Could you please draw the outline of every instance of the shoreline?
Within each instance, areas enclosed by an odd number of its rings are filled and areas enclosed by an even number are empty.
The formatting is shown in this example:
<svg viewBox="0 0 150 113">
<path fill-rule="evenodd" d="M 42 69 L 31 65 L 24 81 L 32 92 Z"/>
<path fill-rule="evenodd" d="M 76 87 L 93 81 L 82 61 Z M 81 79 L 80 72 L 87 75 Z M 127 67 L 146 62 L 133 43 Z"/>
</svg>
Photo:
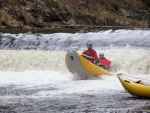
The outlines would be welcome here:
<svg viewBox="0 0 150 113">
<path fill-rule="evenodd" d="M 11 34 L 15 33 L 13 34 L 20 33 L 25 33 L 29 32 L 36 33 L 41 33 L 46 34 L 57 33 L 61 32 L 66 33 L 71 33 L 82 32 L 80 33 L 95 31 L 95 32 L 104 30 L 108 30 L 113 29 L 111 30 L 125 29 L 136 30 L 134 29 L 148 30 L 150 29 L 149 27 L 137 26 L 97 26 L 81 25 L 75 25 L 77 26 L 71 25 L 63 25 L 58 27 L 52 28 L 34 28 L 36 27 L 32 28 L 20 28 L 22 29 L 16 28 L 0 28 L 0 33 L 13 33 Z"/>
</svg>

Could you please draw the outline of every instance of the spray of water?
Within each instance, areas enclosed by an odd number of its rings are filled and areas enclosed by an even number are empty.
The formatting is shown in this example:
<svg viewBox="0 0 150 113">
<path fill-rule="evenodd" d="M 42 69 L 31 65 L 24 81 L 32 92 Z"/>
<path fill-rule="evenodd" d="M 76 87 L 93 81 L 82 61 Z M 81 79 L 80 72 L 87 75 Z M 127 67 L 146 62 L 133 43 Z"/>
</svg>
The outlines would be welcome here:
<svg viewBox="0 0 150 113">
<path fill-rule="evenodd" d="M 64 51 L 38 51 L 33 50 L 29 51 L 23 50 L 24 51 L 6 50 L 1 50 L 0 59 L 0 71 L 32 71 L 30 70 L 55 71 L 69 73 L 67 68 L 65 64 L 65 58 L 66 52 Z M 150 63 L 150 56 L 149 58 L 150 52 L 149 50 L 137 49 L 133 49 L 129 47 L 126 48 L 122 49 L 112 49 L 102 50 L 98 50 L 98 52 L 102 51 L 105 53 L 105 57 L 110 60 L 112 61 L 111 67 L 110 70 L 111 71 L 115 73 L 120 73 L 122 72 L 130 74 L 138 74 L 136 75 L 143 74 L 150 74 L 150 66 L 149 61 Z M 81 51 L 77 51 L 80 53 L 81 53 Z"/>
</svg>

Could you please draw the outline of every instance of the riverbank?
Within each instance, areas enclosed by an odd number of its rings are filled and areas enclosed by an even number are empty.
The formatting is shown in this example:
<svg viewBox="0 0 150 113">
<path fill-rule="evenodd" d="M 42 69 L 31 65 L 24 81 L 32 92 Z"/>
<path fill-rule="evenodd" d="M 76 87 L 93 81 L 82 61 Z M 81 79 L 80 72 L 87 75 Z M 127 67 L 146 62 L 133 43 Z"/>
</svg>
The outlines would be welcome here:
<svg viewBox="0 0 150 113">
<path fill-rule="evenodd" d="M 95 32 L 105 30 L 109 30 L 109 29 L 113 30 L 124 29 L 128 29 L 132 30 L 137 29 L 145 30 L 146 29 L 150 29 L 150 28 L 141 26 L 87 26 L 89 25 L 83 26 L 64 26 L 66 25 L 59 27 L 61 28 L 45 29 L 36 28 L 28 29 L 17 29 L 11 28 L 13 29 L 7 28 L 0 28 L 0 33 L 10 33 L 14 34 L 21 33 L 25 33 L 30 32 L 34 34 L 35 33 L 51 34 L 52 33 L 72 33 L 81 32 L 81 33 L 88 32 L 92 32 L 90 31 Z"/>
<path fill-rule="evenodd" d="M 79 28 L 86 25 L 91 26 L 139 26 L 146 27 L 150 26 L 149 17 L 150 19 L 150 10 L 149 12 L 150 7 L 149 6 L 150 2 L 146 1 L 142 1 L 132 0 L 133 1 L 126 0 L 120 1 L 116 0 L 98 1 L 91 1 L 87 0 L 83 1 L 79 0 L 72 1 L 60 0 L 43 0 L 45 1 L 35 0 L 10 0 L 12 1 L 5 0 L 1 0 L 0 3 L 0 16 L 1 14 L 0 23 L 0 28 L 8 28 L 29 29 L 36 28 L 43 29 L 47 29 L 68 28 Z"/>
</svg>

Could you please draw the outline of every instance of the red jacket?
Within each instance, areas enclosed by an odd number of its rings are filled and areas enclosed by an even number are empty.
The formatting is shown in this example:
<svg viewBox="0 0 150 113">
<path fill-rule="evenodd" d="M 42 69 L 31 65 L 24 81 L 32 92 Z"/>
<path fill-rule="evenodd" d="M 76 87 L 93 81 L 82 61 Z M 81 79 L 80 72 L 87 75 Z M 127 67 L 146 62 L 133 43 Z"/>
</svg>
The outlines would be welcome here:
<svg viewBox="0 0 150 113">
<path fill-rule="evenodd" d="M 82 56 L 91 62 L 94 63 L 95 60 L 98 59 L 97 52 L 93 49 L 89 49 L 91 50 L 85 50 L 82 54 Z M 90 57 L 92 58 L 89 58 Z"/>
</svg>

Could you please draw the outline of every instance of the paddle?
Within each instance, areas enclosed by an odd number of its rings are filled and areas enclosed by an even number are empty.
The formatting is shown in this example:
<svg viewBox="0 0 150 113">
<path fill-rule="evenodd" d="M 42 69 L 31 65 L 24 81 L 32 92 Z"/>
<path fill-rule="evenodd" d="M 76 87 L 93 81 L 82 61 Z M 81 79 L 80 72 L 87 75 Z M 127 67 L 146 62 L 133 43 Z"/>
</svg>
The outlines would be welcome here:
<svg viewBox="0 0 150 113">
<path fill-rule="evenodd" d="M 111 63 L 111 61 L 105 59 L 101 59 L 103 60 L 100 60 L 100 64 L 101 63 L 104 65 L 109 67 Z"/>
<path fill-rule="evenodd" d="M 100 63 L 104 65 L 109 67 L 111 65 L 111 61 L 105 59 L 101 59 L 103 60 L 100 60 Z M 93 58 L 94 57 L 86 55 L 84 54 L 80 54 L 82 55 L 89 58 Z"/>
<path fill-rule="evenodd" d="M 80 55 L 90 58 L 94 58 L 92 56 L 84 55 L 86 54 L 82 54 Z"/>
</svg>

